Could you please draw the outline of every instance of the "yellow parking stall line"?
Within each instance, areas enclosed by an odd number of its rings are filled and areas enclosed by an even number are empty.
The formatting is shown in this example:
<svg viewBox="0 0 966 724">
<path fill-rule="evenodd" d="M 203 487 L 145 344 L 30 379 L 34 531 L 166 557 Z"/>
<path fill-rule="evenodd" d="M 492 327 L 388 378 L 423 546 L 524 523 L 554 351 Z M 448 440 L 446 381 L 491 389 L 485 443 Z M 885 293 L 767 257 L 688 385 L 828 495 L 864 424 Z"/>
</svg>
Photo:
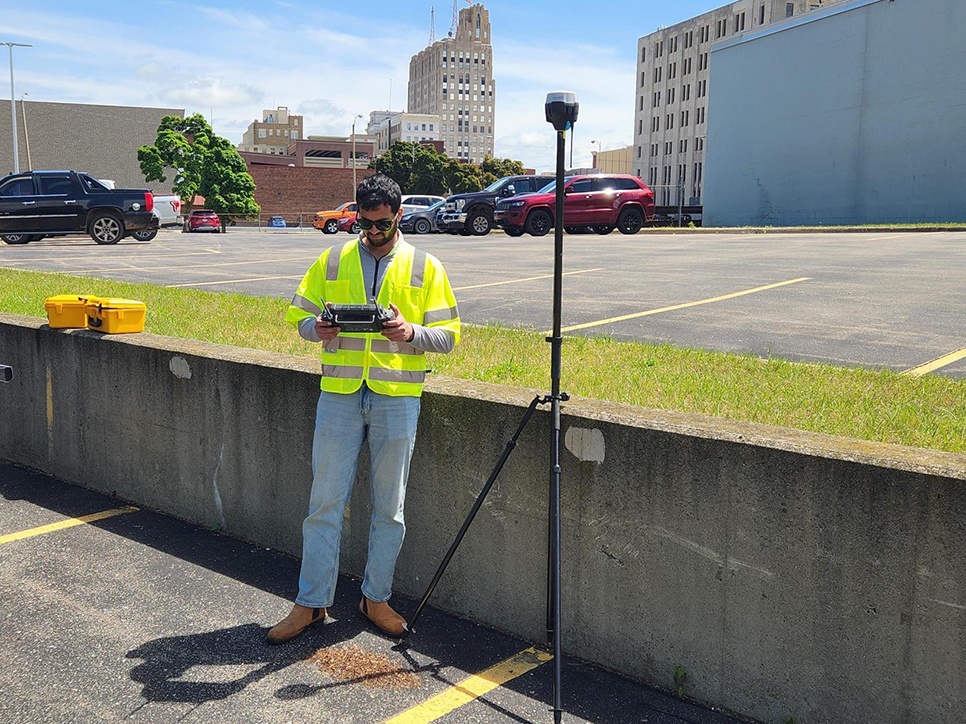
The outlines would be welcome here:
<svg viewBox="0 0 966 724">
<path fill-rule="evenodd" d="M 922 376 L 960 360 L 966 358 L 966 347 L 957 351 L 942 356 L 921 365 L 902 371 L 902 375 L 917 377 Z"/>
<path fill-rule="evenodd" d="M 678 310 L 731 299 L 781 287 L 809 280 L 809 277 L 802 277 L 759 287 L 706 299 L 669 306 L 645 311 L 561 328 L 561 332 L 566 332 L 643 317 L 665 312 Z"/>
<path fill-rule="evenodd" d="M 452 291 L 461 291 L 503 285 L 520 283 L 553 278 L 552 274 L 526 278 L 506 280 L 495 282 L 459 287 L 455 287 Z M 579 270 L 568 272 L 563 272 L 561 276 L 566 276 L 594 272 L 603 271 L 605 268 L 594 268 L 592 269 Z"/>
<path fill-rule="evenodd" d="M 0 545 L 22 539 L 36 536 L 68 528 L 127 513 L 138 512 L 138 508 L 131 506 L 113 509 L 77 518 L 70 518 L 59 522 L 0 536 Z"/>
<path fill-rule="evenodd" d="M 422 703 L 387 720 L 384 724 L 427 724 L 473 701 L 507 682 L 528 672 L 553 659 L 552 654 L 530 647 L 478 674 L 473 675 Z"/>
<path fill-rule="evenodd" d="M 281 276 L 273 276 L 250 278 L 244 278 L 228 280 L 211 281 L 166 285 L 170 288 L 179 288 L 201 286 L 207 286 L 260 281 L 286 279 L 298 280 L 302 279 L 302 275 L 285 275 Z"/>
</svg>

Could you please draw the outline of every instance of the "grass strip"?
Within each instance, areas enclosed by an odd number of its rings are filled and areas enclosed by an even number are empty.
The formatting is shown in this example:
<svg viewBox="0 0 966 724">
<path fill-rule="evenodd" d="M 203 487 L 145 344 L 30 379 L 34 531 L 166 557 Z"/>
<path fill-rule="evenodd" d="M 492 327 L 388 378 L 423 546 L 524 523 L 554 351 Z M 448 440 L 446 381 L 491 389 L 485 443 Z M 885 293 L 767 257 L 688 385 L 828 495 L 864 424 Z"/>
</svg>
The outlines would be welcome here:
<svg viewBox="0 0 966 724">
<path fill-rule="evenodd" d="M 966 452 L 966 381 L 934 375 L 913 378 L 892 371 L 798 363 L 780 359 L 614 340 L 606 337 L 565 337 L 561 385 L 569 394 L 601 400 L 743 420 L 861 439 L 960 453 Z M 304 341 L 282 320 L 289 300 L 250 296 L 0 268 L 0 311 L 44 318 L 44 298 L 58 294 L 82 294 L 139 299 L 149 307 L 145 331 L 155 334 L 315 358 L 319 347 Z M 462 344 L 450 355 L 432 357 L 433 372 L 451 377 L 539 389 L 548 389 L 550 348 L 541 332 L 498 326 L 466 326 Z"/>
</svg>

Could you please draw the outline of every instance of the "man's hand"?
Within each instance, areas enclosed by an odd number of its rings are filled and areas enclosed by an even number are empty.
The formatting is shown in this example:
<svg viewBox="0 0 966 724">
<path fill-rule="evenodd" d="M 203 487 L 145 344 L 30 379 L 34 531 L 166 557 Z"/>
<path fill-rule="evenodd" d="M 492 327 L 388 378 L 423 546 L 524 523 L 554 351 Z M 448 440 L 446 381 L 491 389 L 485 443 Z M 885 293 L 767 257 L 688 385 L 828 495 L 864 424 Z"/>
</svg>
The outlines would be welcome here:
<svg viewBox="0 0 966 724">
<path fill-rule="evenodd" d="M 388 340 L 398 343 L 406 343 L 411 342 L 414 336 L 414 332 L 413 325 L 405 320 L 397 306 L 390 302 L 390 307 L 394 314 L 395 318 L 385 323 L 380 331 Z"/>
<path fill-rule="evenodd" d="M 327 343 L 334 339 L 341 331 L 340 327 L 336 326 L 330 321 L 323 319 L 322 315 L 317 315 L 315 322 L 315 330 L 320 339 L 323 343 Z"/>
</svg>

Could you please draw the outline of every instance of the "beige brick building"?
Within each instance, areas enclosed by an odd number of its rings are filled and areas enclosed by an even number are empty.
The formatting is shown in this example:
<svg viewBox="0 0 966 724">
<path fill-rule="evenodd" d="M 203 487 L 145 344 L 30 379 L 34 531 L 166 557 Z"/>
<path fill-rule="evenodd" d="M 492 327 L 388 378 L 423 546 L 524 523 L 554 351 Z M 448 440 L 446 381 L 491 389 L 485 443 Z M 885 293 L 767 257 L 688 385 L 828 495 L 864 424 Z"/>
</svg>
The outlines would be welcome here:
<svg viewBox="0 0 966 724">
<path fill-rule="evenodd" d="M 489 13 L 480 2 L 460 10 L 455 35 L 436 42 L 411 58 L 408 91 L 408 113 L 429 115 L 439 118 L 439 138 L 443 143 L 445 155 L 461 160 L 479 163 L 494 151 L 494 113 L 496 97 L 496 84 L 492 74 L 493 68 Z"/>
<path fill-rule="evenodd" d="M 263 110 L 262 121 L 254 120 L 244 132 L 242 142 L 237 147 L 239 151 L 284 155 L 288 154 L 290 145 L 296 141 L 304 139 L 303 122 L 302 116 L 289 113 L 289 109 L 283 105 L 275 109 Z"/>
<path fill-rule="evenodd" d="M 678 204 L 679 188 L 683 188 L 683 204 L 699 203 L 702 193 L 708 114 L 709 49 L 713 43 L 795 17 L 841 0 L 740 0 L 642 37 L 638 39 L 634 129 L 633 172 L 655 188 L 658 204 Z M 748 67 L 748 83 L 754 83 L 756 69 Z"/>
</svg>

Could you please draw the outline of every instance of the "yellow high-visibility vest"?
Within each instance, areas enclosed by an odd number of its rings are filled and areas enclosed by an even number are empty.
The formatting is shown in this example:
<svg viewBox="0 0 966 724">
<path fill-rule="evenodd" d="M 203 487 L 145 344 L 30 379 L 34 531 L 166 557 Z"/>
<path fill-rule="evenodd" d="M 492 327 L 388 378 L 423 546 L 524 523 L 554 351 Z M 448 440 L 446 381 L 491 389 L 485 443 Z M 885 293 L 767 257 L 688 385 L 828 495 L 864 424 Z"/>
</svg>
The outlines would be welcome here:
<svg viewBox="0 0 966 724">
<path fill-rule="evenodd" d="M 346 394 L 357 391 L 364 382 L 375 392 L 392 396 L 421 396 L 426 373 L 425 353 L 409 344 L 391 342 L 378 333 L 342 333 L 323 351 L 321 390 Z M 389 256 L 383 258 L 389 262 L 376 302 L 387 308 L 394 303 L 407 321 L 429 327 L 442 327 L 451 332 L 458 344 L 460 333 L 460 322 L 456 301 L 444 269 L 435 257 L 414 247 L 400 238 Z M 320 314 L 325 303 L 348 304 L 365 304 L 368 300 L 362 269 L 358 239 L 325 250 L 305 274 L 284 318 L 297 328 L 304 319 Z"/>
</svg>

